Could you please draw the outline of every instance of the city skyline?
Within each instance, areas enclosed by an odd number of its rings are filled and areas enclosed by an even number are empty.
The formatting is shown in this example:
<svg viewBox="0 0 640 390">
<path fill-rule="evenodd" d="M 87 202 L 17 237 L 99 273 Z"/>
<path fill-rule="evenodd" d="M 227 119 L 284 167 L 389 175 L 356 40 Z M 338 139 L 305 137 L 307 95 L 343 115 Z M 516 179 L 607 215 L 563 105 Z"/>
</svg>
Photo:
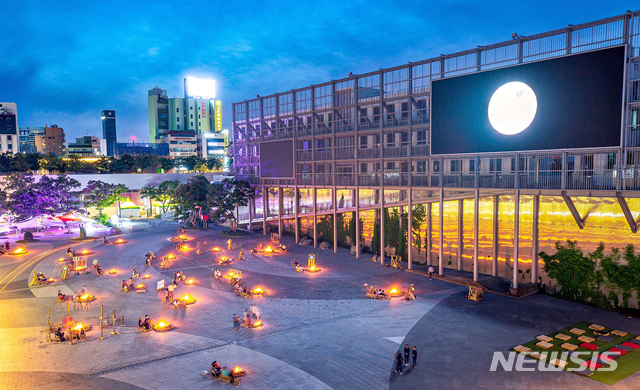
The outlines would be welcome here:
<svg viewBox="0 0 640 390">
<path fill-rule="evenodd" d="M 425 5 L 396 2 L 370 7 L 361 2 L 348 4 L 334 2 L 313 7 L 292 3 L 249 3 L 242 10 L 220 3 L 197 7 L 195 2 L 172 8 L 163 3 L 153 8 L 127 3 L 127 14 L 115 2 L 108 6 L 81 3 L 64 10 L 54 3 L 24 3 L 9 1 L 11 12 L 0 16 L 4 42 L 12 55 L 0 57 L 0 73 L 4 86 L 0 91 L 0 101 L 17 102 L 21 126 L 40 126 L 55 124 L 65 128 L 68 138 L 101 134 L 101 110 L 116 110 L 118 121 L 118 140 L 135 136 L 140 143 L 148 139 L 147 91 L 156 86 L 167 89 L 169 97 L 182 97 L 184 76 L 214 78 L 217 84 L 217 94 L 223 105 L 223 128 L 231 128 L 231 103 L 257 94 L 266 95 L 326 80 L 346 77 L 348 72 L 359 73 L 454 52 L 489 43 L 508 40 L 513 32 L 526 35 L 620 14 L 632 7 L 628 2 L 586 3 L 579 9 L 567 4 L 519 4 L 503 1 L 480 5 L 469 2 L 441 2 Z M 525 21 L 519 20 L 524 14 L 529 18 Z"/>
</svg>

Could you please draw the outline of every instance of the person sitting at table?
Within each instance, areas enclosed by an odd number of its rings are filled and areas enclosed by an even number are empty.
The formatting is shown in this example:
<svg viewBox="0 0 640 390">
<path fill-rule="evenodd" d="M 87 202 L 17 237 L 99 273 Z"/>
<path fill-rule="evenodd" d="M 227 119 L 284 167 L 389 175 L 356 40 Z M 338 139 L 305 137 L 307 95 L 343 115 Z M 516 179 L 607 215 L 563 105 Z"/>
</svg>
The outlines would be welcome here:
<svg viewBox="0 0 640 390">
<path fill-rule="evenodd" d="M 72 250 L 70 246 L 67 250 L 67 254 L 72 253 Z"/>
<path fill-rule="evenodd" d="M 180 271 L 182 270 L 178 271 L 177 276 L 178 276 L 178 280 L 182 280 L 186 279 L 186 278 L 182 271 Z"/>
<path fill-rule="evenodd" d="M 148 255 L 145 260 L 145 266 L 151 266 L 151 259 Z"/>
<path fill-rule="evenodd" d="M 66 299 L 66 294 L 61 293 L 61 292 L 62 291 L 58 290 L 58 299 L 61 301 L 65 301 Z"/>
<path fill-rule="evenodd" d="M 128 287 L 127 284 L 126 280 L 123 280 L 121 284 L 121 289 L 123 292 L 127 292 Z"/>
<path fill-rule="evenodd" d="M 140 273 L 138 272 L 137 268 L 134 268 L 132 272 L 132 277 L 134 278 L 138 278 L 140 277 Z"/>
<path fill-rule="evenodd" d="M 245 294 L 249 294 L 249 289 L 248 291 L 247 287 L 244 287 L 243 292 Z"/>
<path fill-rule="evenodd" d="M 302 273 L 303 273 L 304 270 L 302 268 L 299 264 L 297 265 L 296 266 L 296 271 Z"/>
<path fill-rule="evenodd" d="M 379 296 L 380 296 L 384 297 L 385 295 L 384 291 L 381 289 L 379 289 L 376 295 Z"/>
<path fill-rule="evenodd" d="M 142 317 L 139 317 L 138 323 L 138 327 L 141 328 L 143 328 L 144 322 Z"/>
<path fill-rule="evenodd" d="M 291 264 L 292 266 L 297 267 L 299 264 L 296 260 L 294 256 L 292 263 L 291 261 Z"/>
<path fill-rule="evenodd" d="M 248 327 L 251 326 L 252 322 L 251 317 L 250 315 L 247 315 L 245 321 L 244 325 Z"/>
<path fill-rule="evenodd" d="M 240 284 L 236 283 L 234 286 L 234 292 L 236 295 L 240 295 L 242 291 Z"/>
<path fill-rule="evenodd" d="M 98 263 L 96 266 L 96 270 L 97 274 L 103 274 L 104 272 Z"/>
<path fill-rule="evenodd" d="M 108 243 L 108 239 L 105 237 L 107 236 L 103 237 L 103 244 L 107 244 Z"/>
</svg>

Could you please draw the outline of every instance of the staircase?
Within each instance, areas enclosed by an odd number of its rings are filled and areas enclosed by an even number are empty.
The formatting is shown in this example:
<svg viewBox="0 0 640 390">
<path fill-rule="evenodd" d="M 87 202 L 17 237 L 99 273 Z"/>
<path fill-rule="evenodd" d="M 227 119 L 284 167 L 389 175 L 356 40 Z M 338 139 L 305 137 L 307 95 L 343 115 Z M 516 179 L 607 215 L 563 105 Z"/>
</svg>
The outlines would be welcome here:
<svg viewBox="0 0 640 390">
<path fill-rule="evenodd" d="M 482 286 L 484 290 L 495 291 L 506 293 L 509 289 L 509 282 L 502 278 L 495 276 L 489 276 L 491 277 L 484 278 L 479 282 Z"/>
</svg>

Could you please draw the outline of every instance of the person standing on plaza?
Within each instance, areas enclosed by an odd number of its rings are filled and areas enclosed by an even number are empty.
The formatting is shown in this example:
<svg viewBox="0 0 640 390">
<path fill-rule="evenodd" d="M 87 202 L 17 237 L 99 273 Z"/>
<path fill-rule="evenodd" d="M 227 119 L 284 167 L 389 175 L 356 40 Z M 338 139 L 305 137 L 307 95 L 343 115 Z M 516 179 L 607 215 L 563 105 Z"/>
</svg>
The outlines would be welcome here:
<svg viewBox="0 0 640 390">
<path fill-rule="evenodd" d="M 417 351 L 416 346 L 414 346 L 412 352 L 413 361 L 412 362 L 412 368 L 417 368 Z"/>
<path fill-rule="evenodd" d="M 232 250 L 234 249 L 232 244 L 232 240 L 233 239 L 229 238 L 227 244 L 228 242 L 228 250 Z"/>
<path fill-rule="evenodd" d="M 403 361 L 402 353 L 398 352 L 395 360 L 396 366 L 395 373 L 401 375 L 402 375 Z"/>
<path fill-rule="evenodd" d="M 432 279 L 433 273 L 434 275 L 435 270 L 433 266 L 429 266 L 428 271 L 429 275 L 429 279 Z"/>
<path fill-rule="evenodd" d="M 409 363 L 410 349 L 409 344 L 406 344 L 404 348 L 404 365 L 407 366 L 409 365 Z"/>
<path fill-rule="evenodd" d="M 234 331 L 238 332 L 240 327 L 240 319 L 235 313 L 233 316 L 233 325 Z"/>
<path fill-rule="evenodd" d="M 241 248 L 239 253 L 238 260 L 246 260 L 245 256 L 243 254 L 243 249 Z"/>
</svg>

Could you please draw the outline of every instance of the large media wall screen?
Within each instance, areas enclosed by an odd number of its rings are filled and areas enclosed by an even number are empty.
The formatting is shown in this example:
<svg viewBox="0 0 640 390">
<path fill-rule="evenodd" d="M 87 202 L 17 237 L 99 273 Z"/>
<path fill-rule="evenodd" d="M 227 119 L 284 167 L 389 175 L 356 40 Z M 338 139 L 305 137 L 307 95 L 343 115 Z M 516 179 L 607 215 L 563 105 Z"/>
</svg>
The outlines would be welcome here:
<svg viewBox="0 0 640 390">
<path fill-rule="evenodd" d="M 432 154 L 453 154 L 512 151 L 607 147 L 620 146 L 622 98 L 625 50 L 622 46 L 595 51 L 434 81 L 432 85 Z"/>
<path fill-rule="evenodd" d="M 283 140 L 281 141 L 260 142 L 260 172 L 262 178 L 294 178 L 294 155 L 293 140 Z"/>
</svg>

